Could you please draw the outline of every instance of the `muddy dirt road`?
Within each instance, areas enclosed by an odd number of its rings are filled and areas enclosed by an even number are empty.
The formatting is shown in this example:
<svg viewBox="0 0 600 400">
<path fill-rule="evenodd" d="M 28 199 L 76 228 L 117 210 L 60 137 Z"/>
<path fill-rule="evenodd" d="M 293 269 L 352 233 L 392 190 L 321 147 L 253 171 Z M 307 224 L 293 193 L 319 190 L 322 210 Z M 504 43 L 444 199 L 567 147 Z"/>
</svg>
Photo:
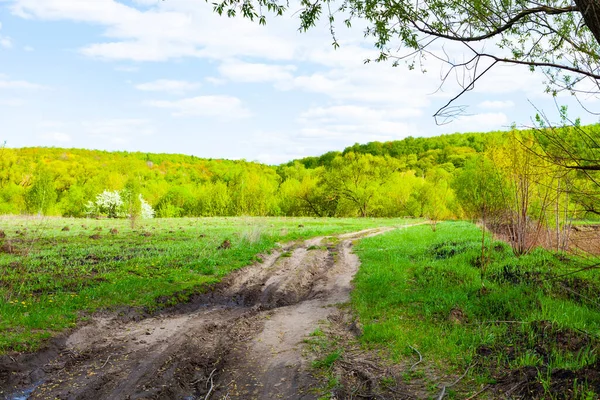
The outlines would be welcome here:
<svg viewBox="0 0 600 400">
<path fill-rule="evenodd" d="M 311 360 L 302 355 L 302 340 L 318 327 L 319 322 L 336 311 L 335 304 L 348 302 L 352 278 L 358 268 L 358 258 L 351 252 L 352 240 L 384 232 L 391 228 L 381 228 L 343 235 L 333 238 L 315 238 L 280 250 L 266 256 L 261 264 L 250 266 L 231 274 L 211 292 L 197 297 L 191 302 L 155 316 L 137 321 L 127 321 L 115 316 L 97 316 L 53 348 L 37 354 L 3 358 L 0 362 L 0 388 L 6 398 L 13 399 L 247 399 L 312 399 L 317 396 L 310 390 L 316 383 L 309 370 Z"/>
</svg>

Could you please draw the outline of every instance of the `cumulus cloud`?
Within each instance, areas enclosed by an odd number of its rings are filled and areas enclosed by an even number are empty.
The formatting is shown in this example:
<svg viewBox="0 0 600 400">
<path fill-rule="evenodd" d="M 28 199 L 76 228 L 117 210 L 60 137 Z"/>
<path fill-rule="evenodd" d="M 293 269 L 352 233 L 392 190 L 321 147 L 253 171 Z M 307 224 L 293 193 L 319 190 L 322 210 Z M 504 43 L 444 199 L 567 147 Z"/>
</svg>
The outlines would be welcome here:
<svg viewBox="0 0 600 400">
<path fill-rule="evenodd" d="M 507 128 L 510 124 L 510 121 L 507 115 L 501 112 L 496 112 L 494 113 L 485 113 L 459 116 L 452 124 L 452 128 L 459 132 L 483 132 L 495 129 Z"/>
<path fill-rule="evenodd" d="M 217 16 L 211 10 L 211 4 L 181 0 L 165 2 L 143 3 L 151 7 L 142 10 L 113 0 L 82 1 L 62 0 L 16 0 L 11 7 L 12 13 L 23 18 L 51 20 L 69 20 L 87 22 L 103 26 L 107 37 L 112 41 L 90 44 L 81 50 L 85 55 L 114 60 L 163 61 L 174 58 L 189 57 L 204 57 L 221 59 L 225 56 L 231 56 L 241 54 L 248 56 L 263 56 L 270 54 L 276 59 L 291 58 L 292 51 L 285 42 L 273 35 L 268 35 L 266 31 L 251 21 L 231 20 Z"/>
<path fill-rule="evenodd" d="M 157 100 L 147 101 L 143 104 L 153 107 L 173 110 L 171 115 L 180 117 L 185 116 L 225 117 L 230 118 L 242 118 L 251 116 L 251 112 L 244 107 L 240 99 L 231 96 L 217 95 L 212 96 L 200 96 L 172 101 Z"/>
<path fill-rule="evenodd" d="M 228 124 L 229 120 L 253 115 L 248 108 L 250 98 L 260 98 L 262 107 L 251 110 L 258 115 L 243 133 L 267 126 L 272 130 L 247 135 L 245 148 L 250 159 L 259 154 L 261 160 L 271 162 L 320 153 L 360 142 L 401 139 L 409 135 L 429 134 L 437 128 L 429 116 L 448 99 L 462 90 L 459 76 L 451 75 L 441 91 L 437 91 L 443 66 L 431 56 L 425 63 L 426 75 L 418 69 L 411 71 L 403 67 L 393 68 L 387 63 L 364 65 L 363 60 L 377 55 L 371 44 L 363 38 L 361 26 L 337 32 L 342 47 L 332 50 L 327 21 L 306 33 L 297 33 L 297 17 L 290 14 L 269 20 L 267 28 L 240 18 L 232 19 L 216 16 L 205 1 L 107 0 L 82 1 L 70 0 L 10 0 L 11 12 L 23 18 L 83 22 L 98 27 L 103 36 L 83 45 L 78 51 L 86 56 L 115 62 L 115 71 L 136 72 L 141 62 L 166 62 L 151 67 L 165 71 L 161 76 L 177 76 L 176 80 L 138 81 L 128 89 L 188 95 L 181 99 L 159 99 L 144 101 L 143 105 L 168 111 L 152 117 L 158 121 L 166 116 L 211 117 L 212 128 L 232 137 L 239 134 L 239 127 Z M 465 100 L 476 99 L 473 103 L 482 114 L 461 117 L 448 127 L 455 131 L 496 129 L 509 124 L 508 110 L 518 112 L 512 103 L 505 100 L 509 93 L 527 97 L 543 91 L 540 75 L 528 73 L 526 69 L 495 67 L 478 82 L 474 90 L 466 94 Z M 118 144 L 155 131 L 154 124 L 147 120 L 119 119 L 83 123 L 84 133 Z M 173 75 L 173 65 L 183 58 L 198 58 L 198 75 Z M 16 81 L 0 76 L 0 88 L 33 89 L 41 86 L 25 81 Z M 196 80 L 220 94 L 195 96 L 189 93 L 201 86 Z M 445 49 L 451 54 L 463 55 L 462 49 L 458 46 Z M 279 99 L 291 99 L 289 104 L 277 103 Z M 245 83 L 256 84 L 249 90 Z M 277 91 L 265 91 L 265 86 Z M 281 97 L 270 97 L 272 92 Z"/>
<path fill-rule="evenodd" d="M 293 73 L 297 67 L 293 65 L 281 65 L 258 63 L 251 63 L 238 60 L 228 60 L 220 65 L 218 69 L 222 77 L 226 78 L 233 81 L 242 82 L 273 82 L 291 80 L 293 77 Z"/>
<path fill-rule="evenodd" d="M 44 86 L 27 81 L 23 80 L 11 80 L 8 76 L 0 74 L 0 89 L 14 89 L 35 90 L 44 89 Z"/>
<path fill-rule="evenodd" d="M 125 118 L 118 118 L 114 119 L 110 119 L 86 121 L 80 123 L 84 133 L 94 138 L 99 138 L 107 141 L 113 144 L 125 144 L 142 137 L 153 135 L 156 131 L 151 121 L 145 119 Z"/>
<path fill-rule="evenodd" d="M 0 48 L 2 48 L 9 49 L 13 47 L 12 39 L 10 37 L 4 36 L 0 34 Z M 2 24 L 0 21 L 0 32 L 2 29 Z"/>
<path fill-rule="evenodd" d="M 136 85 L 135 88 L 142 91 L 148 91 L 165 92 L 179 94 L 198 89 L 201 85 L 200 83 L 177 80 L 161 79 L 154 81 Z"/>
<path fill-rule="evenodd" d="M 134 72 L 138 72 L 140 69 L 139 67 L 133 66 L 119 66 L 115 67 L 115 69 L 116 71 L 132 73 Z"/>
<path fill-rule="evenodd" d="M 71 136 L 63 132 L 46 132 L 39 135 L 40 139 L 44 139 L 52 142 L 67 143 L 71 141 Z"/>
</svg>

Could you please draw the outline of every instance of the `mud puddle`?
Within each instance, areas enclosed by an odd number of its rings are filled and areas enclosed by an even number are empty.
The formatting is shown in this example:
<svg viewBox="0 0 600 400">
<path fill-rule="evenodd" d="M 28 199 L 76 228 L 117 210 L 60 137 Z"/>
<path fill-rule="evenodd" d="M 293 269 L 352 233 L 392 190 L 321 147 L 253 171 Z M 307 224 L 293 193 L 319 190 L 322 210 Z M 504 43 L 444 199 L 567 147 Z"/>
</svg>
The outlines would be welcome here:
<svg viewBox="0 0 600 400">
<path fill-rule="evenodd" d="M 352 240 L 382 233 L 392 228 L 382 228 L 362 231 L 333 238 L 315 238 L 265 257 L 263 262 L 232 273 L 210 293 L 199 296 L 192 302 L 165 313 L 138 321 L 125 322 L 115 316 L 97 316 L 54 347 L 41 353 L 0 358 L 0 396 L 11 399 L 260 399 L 313 399 L 317 396 L 311 390 L 317 383 L 309 372 L 310 360 L 302 355 L 302 340 L 318 327 L 319 321 L 326 319 L 337 311 L 336 304 L 348 301 L 353 277 L 359 266 L 359 259 L 351 252 Z"/>
</svg>

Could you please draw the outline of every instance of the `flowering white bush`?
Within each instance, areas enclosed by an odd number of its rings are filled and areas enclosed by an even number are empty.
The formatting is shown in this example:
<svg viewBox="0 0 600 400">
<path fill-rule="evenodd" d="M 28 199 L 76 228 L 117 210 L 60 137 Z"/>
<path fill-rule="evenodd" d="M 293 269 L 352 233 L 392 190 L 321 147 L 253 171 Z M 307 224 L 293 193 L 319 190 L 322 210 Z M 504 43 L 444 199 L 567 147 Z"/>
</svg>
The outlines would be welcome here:
<svg viewBox="0 0 600 400">
<path fill-rule="evenodd" d="M 87 207 L 87 214 L 93 216 L 102 214 L 106 214 L 110 218 L 122 217 L 122 209 L 124 204 L 118 191 L 111 191 L 105 190 L 105 191 L 97 195 L 95 202 L 88 202 Z"/>
<path fill-rule="evenodd" d="M 117 218 L 130 217 L 127 213 L 126 205 L 119 191 L 111 191 L 105 190 L 105 191 L 97 195 L 95 202 L 90 201 L 87 205 L 87 215 L 92 216 L 105 215 L 110 218 Z M 150 219 L 154 217 L 155 212 L 151 205 L 144 200 L 140 193 L 139 198 L 141 205 L 141 211 L 140 215 L 142 219 Z"/>
<path fill-rule="evenodd" d="M 139 197 L 141 204 L 141 218 L 144 219 L 149 219 L 154 218 L 155 212 L 155 211 L 151 206 L 151 205 L 144 200 L 141 194 L 140 193 Z"/>
</svg>

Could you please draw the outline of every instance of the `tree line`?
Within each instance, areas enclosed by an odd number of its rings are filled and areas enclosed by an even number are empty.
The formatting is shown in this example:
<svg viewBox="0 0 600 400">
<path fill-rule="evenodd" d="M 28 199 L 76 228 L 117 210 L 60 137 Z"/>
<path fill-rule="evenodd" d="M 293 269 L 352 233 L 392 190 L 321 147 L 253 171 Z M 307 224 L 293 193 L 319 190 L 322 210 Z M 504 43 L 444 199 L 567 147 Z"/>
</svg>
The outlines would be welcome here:
<svg viewBox="0 0 600 400">
<path fill-rule="evenodd" d="M 120 191 L 134 182 L 143 198 L 154 208 L 156 217 L 240 216 L 397 217 L 404 216 L 429 218 L 433 222 L 445 219 L 472 217 L 500 224 L 511 218 L 522 224 L 537 223 L 559 225 L 564 221 L 595 214 L 594 181 L 589 178 L 595 171 L 570 168 L 557 162 L 556 143 L 568 144 L 576 149 L 581 138 L 573 132 L 577 129 L 590 137 L 598 137 L 599 125 L 582 127 L 575 126 L 556 129 L 542 128 L 533 130 L 445 135 L 429 138 L 408 138 L 399 141 L 356 144 L 339 152 L 330 152 L 318 157 L 310 157 L 275 166 L 240 160 L 201 159 L 193 156 L 53 148 L 0 148 L 0 214 L 37 214 L 78 217 L 86 216 L 86 206 L 104 191 Z"/>
</svg>

